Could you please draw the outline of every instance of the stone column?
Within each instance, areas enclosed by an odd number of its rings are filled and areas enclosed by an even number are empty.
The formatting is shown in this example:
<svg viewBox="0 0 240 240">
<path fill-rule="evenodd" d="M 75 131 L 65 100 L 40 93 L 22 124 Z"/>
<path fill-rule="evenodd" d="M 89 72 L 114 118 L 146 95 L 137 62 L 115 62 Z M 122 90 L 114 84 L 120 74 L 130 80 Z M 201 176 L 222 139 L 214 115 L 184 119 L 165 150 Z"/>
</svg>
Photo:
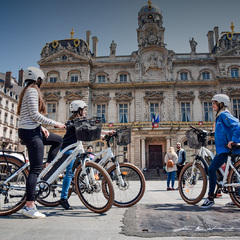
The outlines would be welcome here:
<svg viewBox="0 0 240 240">
<path fill-rule="evenodd" d="M 166 152 L 168 152 L 169 148 L 171 145 L 171 138 L 172 137 L 168 136 L 166 138 Z"/>
<path fill-rule="evenodd" d="M 141 162 L 142 168 L 143 170 L 146 166 L 146 157 L 145 159 L 146 154 L 145 147 L 146 149 L 145 142 L 146 138 L 144 137 L 139 138 L 141 139 L 141 147 L 142 145 L 141 149 L 142 151 L 141 152 L 141 156 L 142 164 Z"/>
</svg>

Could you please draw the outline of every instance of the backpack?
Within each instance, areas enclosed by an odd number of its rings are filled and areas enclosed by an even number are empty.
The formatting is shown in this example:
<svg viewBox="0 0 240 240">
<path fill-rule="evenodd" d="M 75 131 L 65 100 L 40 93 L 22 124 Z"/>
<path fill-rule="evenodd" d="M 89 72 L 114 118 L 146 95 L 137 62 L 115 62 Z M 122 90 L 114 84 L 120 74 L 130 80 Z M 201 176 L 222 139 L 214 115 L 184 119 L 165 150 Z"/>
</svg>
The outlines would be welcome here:
<svg viewBox="0 0 240 240">
<path fill-rule="evenodd" d="M 167 163 L 167 167 L 170 168 L 174 167 L 174 164 L 172 159 L 169 159 Z"/>
</svg>

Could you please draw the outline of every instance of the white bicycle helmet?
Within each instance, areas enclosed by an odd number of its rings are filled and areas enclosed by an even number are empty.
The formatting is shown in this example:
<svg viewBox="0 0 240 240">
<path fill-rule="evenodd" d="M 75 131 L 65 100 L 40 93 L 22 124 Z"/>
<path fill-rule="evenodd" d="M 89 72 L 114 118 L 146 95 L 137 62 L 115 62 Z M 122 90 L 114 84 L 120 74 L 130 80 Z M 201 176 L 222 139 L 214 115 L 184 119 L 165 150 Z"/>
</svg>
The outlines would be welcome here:
<svg viewBox="0 0 240 240">
<path fill-rule="evenodd" d="M 230 101 L 229 97 L 227 95 L 223 94 L 215 94 L 217 95 L 213 96 L 212 101 L 218 101 L 216 102 L 221 103 L 222 102 L 226 108 L 229 104 L 230 102 Z"/>
<path fill-rule="evenodd" d="M 84 101 L 80 100 L 73 100 L 75 101 L 71 102 L 70 106 L 70 110 L 71 112 L 75 112 L 78 111 L 79 108 L 84 109 L 82 108 L 87 107 L 87 105 Z"/>
<path fill-rule="evenodd" d="M 29 67 L 24 71 L 24 75 L 25 81 L 30 80 L 37 81 L 38 78 L 44 79 L 44 74 L 42 70 L 36 67 Z"/>
</svg>

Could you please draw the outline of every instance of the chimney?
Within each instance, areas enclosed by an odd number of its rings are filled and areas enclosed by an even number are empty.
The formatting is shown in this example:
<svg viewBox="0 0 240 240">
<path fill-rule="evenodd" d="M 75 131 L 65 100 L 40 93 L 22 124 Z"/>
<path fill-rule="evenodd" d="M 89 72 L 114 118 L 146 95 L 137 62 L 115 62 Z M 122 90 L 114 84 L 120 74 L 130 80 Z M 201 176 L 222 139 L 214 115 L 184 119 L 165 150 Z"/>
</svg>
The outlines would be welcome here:
<svg viewBox="0 0 240 240">
<path fill-rule="evenodd" d="M 86 41 L 90 49 L 90 41 L 91 31 L 86 31 Z"/>
<path fill-rule="evenodd" d="M 93 44 L 93 48 L 92 51 L 94 55 L 95 58 L 97 55 L 97 47 L 98 39 L 95 35 L 94 37 L 92 37 Z"/>
<path fill-rule="evenodd" d="M 214 43 L 213 34 L 214 32 L 213 31 L 209 31 L 207 35 L 208 39 L 209 53 L 212 53 L 212 51 L 214 47 Z"/>
<path fill-rule="evenodd" d="M 5 79 L 5 88 L 10 88 L 11 86 L 12 72 L 8 71 L 10 72 L 6 72 Z"/>
<path fill-rule="evenodd" d="M 219 37 L 219 28 L 218 27 L 214 27 L 215 39 L 215 43 L 216 45 Z"/>
<path fill-rule="evenodd" d="M 23 85 L 23 77 L 24 71 L 22 68 L 20 71 L 19 69 L 18 83 L 18 85 L 22 87 Z"/>
</svg>

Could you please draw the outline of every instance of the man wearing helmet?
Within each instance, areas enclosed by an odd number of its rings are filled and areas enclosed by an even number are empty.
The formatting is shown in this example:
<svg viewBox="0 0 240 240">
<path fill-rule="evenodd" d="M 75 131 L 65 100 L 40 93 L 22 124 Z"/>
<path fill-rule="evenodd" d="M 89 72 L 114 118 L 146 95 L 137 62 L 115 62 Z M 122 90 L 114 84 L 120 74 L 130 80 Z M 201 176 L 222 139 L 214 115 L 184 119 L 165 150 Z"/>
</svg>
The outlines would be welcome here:
<svg viewBox="0 0 240 240">
<path fill-rule="evenodd" d="M 212 161 L 208 169 L 209 173 L 209 187 L 208 198 L 204 202 L 201 207 L 204 208 L 208 208 L 214 205 L 214 193 L 217 181 L 216 170 L 226 163 L 229 151 L 233 142 L 238 143 L 240 142 L 240 124 L 238 119 L 231 115 L 227 108 L 230 104 L 230 100 L 228 96 L 224 94 L 216 94 L 212 99 L 212 105 L 213 109 L 216 113 L 215 130 L 214 136 L 215 136 L 216 155 Z M 233 152 L 238 154 L 240 151 L 239 149 Z M 227 145 L 229 147 L 224 147 Z"/>
<path fill-rule="evenodd" d="M 48 156 L 47 162 L 51 162 L 59 151 L 62 143 L 62 138 L 56 134 L 50 133 L 40 125 L 51 125 L 61 129 L 65 128 L 65 125 L 45 117 L 46 109 L 44 102 L 41 95 L 40 89 L 44 78 L 44 74 L 41 69 L 34 67 L 29 67 L 24 72 L 26 86 L 20 94 L 17 112 L 19 116 L 19 128 L 18 130 L 19 138 L 24 141 L 28 150 L 30 169 L 26 184 L 26 205 L 21 213 L 31 218 L 45 218 L 46 216 L 38 211 L 34 203 L 35 199 L 35 191 L 38 177 L 42 169 L 44 150 L 44 145 L 51 145 Z"/>
<path fill-rule="evenodd" d="M 59 201 L 59 203 L 63 208 L 67 210 L 71 210 L 73 209 L 68 202 L 68 192 L 74 173 L 72 170 L 75 159 L 67 166 L 66 171 L 66 173 L 63 182 L 62 187 L 61 198 Z M 84 101 L 80 100 L 76 100 L 70 103 L 70 110 L 72 114 L 69 119 L 70 120 L 81 117 L 85 117 L 87 113 L 87 105 Z M 77 142 L 76 132 L 74 126 L 70 126 L 69 128 L 68 126 L 66 133 L 63 138 L 63 142 L 61 150 L 68 146 L 72 144 Z M 63 157 L 68 157 L 65 155 L 70 155 L 73 150 L 69 149 L 71 150 L 66 151 Z M 102 129 L 102 133 L 107 134 L 112 132 L 104 131 Z"/>
</svg>

